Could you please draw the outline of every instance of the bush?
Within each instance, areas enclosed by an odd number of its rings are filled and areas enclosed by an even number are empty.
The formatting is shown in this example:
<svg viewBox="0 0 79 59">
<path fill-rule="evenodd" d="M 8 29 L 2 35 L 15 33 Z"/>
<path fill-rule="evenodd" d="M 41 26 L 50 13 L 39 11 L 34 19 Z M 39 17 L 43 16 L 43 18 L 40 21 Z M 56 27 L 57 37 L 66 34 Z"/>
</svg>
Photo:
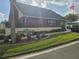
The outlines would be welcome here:
<svg viewBox="0 0 79 59">
<path fill-rule="evenodd" d="M 39 34 L 46 33 L 58 32 L 66 31 L 66 29 L 64 28 L 60 29 L 55 29 L 47 31 L 35 31 L 31 34 L 35 35 Z"/>
<path fill-rule="evenodd" d="M 0 40 L 4 40 L 4 35 L 0 35 Z"/>
<path fill-rule="evenodd" d="M 5 34 L 5 29 L 0 29 L 0 33 L 3 34 Z"/>
</svg>

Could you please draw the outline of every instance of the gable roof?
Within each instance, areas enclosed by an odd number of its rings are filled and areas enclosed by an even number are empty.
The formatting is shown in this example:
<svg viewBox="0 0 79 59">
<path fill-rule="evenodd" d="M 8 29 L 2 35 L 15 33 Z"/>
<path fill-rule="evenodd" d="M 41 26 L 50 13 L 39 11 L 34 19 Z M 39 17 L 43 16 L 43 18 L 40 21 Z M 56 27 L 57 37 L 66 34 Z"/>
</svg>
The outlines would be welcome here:
<svg viewBox="0 0 79 59">
<path fill-rule="evenodd" d="M 15 5 L 23 14 L 25 16 L 29 16 L 41 18 L 54 18 L 59 20 L 64 19 L 63 17 L 51 10 L 47 9 L 34 6 L 20 3 L 18 2 L 16 2 Z"/>
</svg>

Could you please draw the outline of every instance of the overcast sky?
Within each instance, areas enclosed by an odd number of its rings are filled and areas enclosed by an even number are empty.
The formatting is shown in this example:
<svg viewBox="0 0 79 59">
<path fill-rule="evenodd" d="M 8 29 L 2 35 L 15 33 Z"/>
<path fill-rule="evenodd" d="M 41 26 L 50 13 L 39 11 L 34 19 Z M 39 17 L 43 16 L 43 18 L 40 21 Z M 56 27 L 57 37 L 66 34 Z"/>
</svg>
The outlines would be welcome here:
<svg viewBox="0 0 79 59">
<path fill-rule="evenodd" d="M 48 8 L 60 14 L 60 15 L 64 15 L 69 12 L 70 12 L 70 9 L 69 11 L 67 7 L 69 3 L 75 2 L 77 5 L 79 2 L 79 0 L 16 0 L 19 2 L 32 5 L 37 6 L 44 8 Z M 3 19 L 8 19 L 9 11 L 10 7 L 9 9 L 9 0 L 0 0 L 0 21 L 5 20 Z M 79 5 L 77 8 L 77 11 L 79 11 Z M 63 8 L 60 8 L 61 7 Z"/>
</svg>

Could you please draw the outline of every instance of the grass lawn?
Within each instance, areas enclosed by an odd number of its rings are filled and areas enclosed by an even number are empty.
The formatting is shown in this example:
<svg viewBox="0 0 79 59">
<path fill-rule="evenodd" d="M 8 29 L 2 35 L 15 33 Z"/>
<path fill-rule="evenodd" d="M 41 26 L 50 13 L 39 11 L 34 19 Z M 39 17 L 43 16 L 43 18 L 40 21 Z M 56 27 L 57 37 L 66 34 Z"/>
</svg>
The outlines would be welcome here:
<svg viewBox="0 0 79 59">
<path fill-rule="evenodd" d="M 32 44 L 23 44 L 19 45 L 15 44 L 5 45 L 0 46 L 0 57 L 6 57 L 13 56 L 21 54 L 28 54 L 26 53 L 36 52 L 42 50 L 46 48 L 55 46 L 61 44 L 71 41 L 75 40 L 79 38 L 79 33 L 70 33 L 62 35 L 61 35 L 54 38 L 49 38 L 45 40 L 36 41 L 31 43 Z"/>
</svg>

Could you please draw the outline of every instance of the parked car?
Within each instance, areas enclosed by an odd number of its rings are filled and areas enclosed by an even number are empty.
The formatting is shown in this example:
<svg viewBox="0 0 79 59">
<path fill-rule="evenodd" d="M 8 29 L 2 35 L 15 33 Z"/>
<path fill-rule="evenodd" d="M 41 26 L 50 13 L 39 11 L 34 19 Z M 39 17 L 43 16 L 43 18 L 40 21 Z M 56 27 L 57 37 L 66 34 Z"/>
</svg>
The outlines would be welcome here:
<svg viewBox="0 0 79 59">
<path fill-rule="evenodd" d="M 74 32 L 79 32 L 79 22 L 73 22 L 72 24 L 71 31 Z"/>
</svg>

